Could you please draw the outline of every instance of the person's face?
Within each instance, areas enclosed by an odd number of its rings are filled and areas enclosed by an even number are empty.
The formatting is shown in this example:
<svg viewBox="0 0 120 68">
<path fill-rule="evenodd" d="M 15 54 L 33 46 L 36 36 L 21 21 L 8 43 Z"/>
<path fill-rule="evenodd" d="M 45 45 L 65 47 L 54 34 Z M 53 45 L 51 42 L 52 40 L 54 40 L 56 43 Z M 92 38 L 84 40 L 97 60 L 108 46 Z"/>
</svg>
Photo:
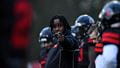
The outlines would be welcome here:
<svg viewBox="0 0 120 68">
<path fill-rule="evenodd" d="M 58 32 L 62 33 L 64 31 L 64 27 L 63 23 L 61 23 L 59 19 L 55 19 L 53 23 L 54 24 L 53 29 L 54 34 L 55 33 L 60 33 Z"/>
</svg>

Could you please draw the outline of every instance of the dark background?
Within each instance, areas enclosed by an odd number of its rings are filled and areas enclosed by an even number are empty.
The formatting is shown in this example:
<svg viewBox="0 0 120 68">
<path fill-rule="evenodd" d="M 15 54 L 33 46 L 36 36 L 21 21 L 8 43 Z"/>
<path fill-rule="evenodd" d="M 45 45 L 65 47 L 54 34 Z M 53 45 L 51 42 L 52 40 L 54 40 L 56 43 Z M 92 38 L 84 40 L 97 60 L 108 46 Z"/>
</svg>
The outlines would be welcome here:
<svg viewBox="0 0 120 68">
<path fill-rule="evenodd" d="M 40 32 L 42 28 L 49 25 L 49 20 L 50 22 L 51 17 L 57 14 L 64 15 L 67 19 L 71 26 L 72 25 L 73 25 L 75 20 L 79 15 L 83 14 L 87 14 L 93 17 L 95 20 L 96 21 L 98 17 L 98 15 L 101 9 L 106 2 L 110 1 L 112 0 L 30 0 L 30 1 L 33 6 L 33 10 L 34 10 L 33 14 L 34 14 L 33 20 L 32 31 L 32 43 L 29 48 L 28 52 L 29 54 L 28 56 L 30 60 L 37 60 L 39 59 L 40 45 L 38 41 L 39 36 L 39 32 Z"/>
</svg>

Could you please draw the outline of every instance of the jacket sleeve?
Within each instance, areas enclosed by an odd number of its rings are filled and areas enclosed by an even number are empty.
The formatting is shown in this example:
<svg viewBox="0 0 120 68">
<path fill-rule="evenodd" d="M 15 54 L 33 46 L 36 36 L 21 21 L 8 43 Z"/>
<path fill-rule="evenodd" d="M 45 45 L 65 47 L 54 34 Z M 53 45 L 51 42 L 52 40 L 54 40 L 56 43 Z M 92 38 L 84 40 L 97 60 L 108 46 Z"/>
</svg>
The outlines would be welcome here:
<svg viewBox="0 0 120 68">
<path fill-rule="evenodd" d="M 65 37 L 64 41 L 60 42 L 60 44 L 63 48 L 64 49 L 71 50 L 72 49 L 73 50 L 78 48 L 78 42 L 75 38 L 75 36 L 74 38 L 71 34 L 66 36 Z"/>
</svg>

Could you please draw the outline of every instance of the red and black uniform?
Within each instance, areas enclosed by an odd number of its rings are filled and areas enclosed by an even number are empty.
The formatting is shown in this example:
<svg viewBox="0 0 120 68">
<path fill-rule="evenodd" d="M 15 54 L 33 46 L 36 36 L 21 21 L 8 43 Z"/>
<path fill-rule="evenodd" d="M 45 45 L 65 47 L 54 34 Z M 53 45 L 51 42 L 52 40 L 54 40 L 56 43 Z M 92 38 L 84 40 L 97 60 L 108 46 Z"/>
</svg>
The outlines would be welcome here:
<svg viewBox="0 0 120 68">
<path fill-rule="evenodd" d="M 50 50 L 50 49 L 45 48 L 41 48 L 40 54 L 40 58 L 41 58 L 39 62 L 40 62 L 41 68 L 45 68 L 46 61 L 48 57 L 49 56 L 47 56 Z"/>
<path fill-rule="evenodd" d="M 46 56 L 42 59 L 40 60 L 41 68 L 45 68 L 45 66 L 47 58 L 47 53 Z"/>
<path fill-rule="evenodd" d="M 93 56 L 95 56 L 95 54 L 93 54 L 93 51 L 91 51 L 91 49 L 94 50 L 93 48 L 95 46 L 95 43 L 93 43 L 93 39 L 90 38 L 86 38 L 84 41 L 84 42 L 81 42 L 80 46 L 83 46 L 79 48 L 79 56 L 78 56 L 78 61 L 80 63 L 80 67 L 83 67 L 84 66 L 84 67 L 88 67 L 90 61 L 89 60 L 93 60 Z M 91 54 L 92 56 L 89 56 Z M 92 59 L 89 59 L 92 58 Z M 91 53 L 89 54 L 89 53 Z M 89 57 L 88 56 L 89 56 Z"/>
<path fill-rule="evenodd" d="M 96 52 L 94 51 L 95 47 L 95 43 L 96 45 L 95 40 L 94 38 L 88 38 L 88 43 L 87 41 L 88 49 L 88 53 L 89 63 L 88 68 L 95 68 L 95 61 L 94 63 L 96 56 Z"/>
<path fill-rule="evenodd" d="M 101 54 L 103 51 L 103 43 L 101 42 L 99 42 L 95 44 L 95 49 L 94 49 L 97 54 Z"/>
<path fill-rule="evenodd" d="M 104 31 L 106 32 L 103 32 L 102 37 L 102 41 L 104 45 L 109 44 L 115 44 L 119 49 L 117 50 L 119 50 L 117 59 L 118 61 L 118 65 L 119 67 L 118 68 L 120 67 L 120 49 L 119 51 L 120 47 L 120 28 L 111 28 Z"/>
</svg>

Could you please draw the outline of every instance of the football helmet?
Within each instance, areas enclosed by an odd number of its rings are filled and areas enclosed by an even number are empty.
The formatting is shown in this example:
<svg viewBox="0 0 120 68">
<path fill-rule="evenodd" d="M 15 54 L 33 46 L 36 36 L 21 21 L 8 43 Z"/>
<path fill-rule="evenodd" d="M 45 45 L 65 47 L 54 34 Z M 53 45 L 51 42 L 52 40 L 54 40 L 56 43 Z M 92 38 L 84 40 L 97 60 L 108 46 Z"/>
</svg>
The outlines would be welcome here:
<svg viewBox="0 0 120 68">
<path fill-rule="evenodd" d="M 81 15 L 76 19 L 75 23 L 75 27 L 73 28 L 78 29 L 75 31 L 79 32 L 80 36 L 85 36 L 86 34 L 90 34 L 91 31 L 89 31 L 90 27 L 94 24 L 95 24 L 95 23 L 94 19 L 90 16 L 86 14 L 82 15 Z"/>
<path fill-rule="evenodd" d="M 108 28 L 113 24 L 119 22 L 120 22 L 120 2 L 118 1 L 110 1 L 112 2 L 108 2 L 107 5 L 106 3 L 99 15 L 99 19 L 101 22 L 101 24 L 105 27 L 103 28 Z"/>
<path fill-rule="evenodd" d="M 52 33 L 50 27 L 47 27 L 43 28 L 39 35 L 39 43 L 47 43 L 52 42 Z"/>
</svg>

